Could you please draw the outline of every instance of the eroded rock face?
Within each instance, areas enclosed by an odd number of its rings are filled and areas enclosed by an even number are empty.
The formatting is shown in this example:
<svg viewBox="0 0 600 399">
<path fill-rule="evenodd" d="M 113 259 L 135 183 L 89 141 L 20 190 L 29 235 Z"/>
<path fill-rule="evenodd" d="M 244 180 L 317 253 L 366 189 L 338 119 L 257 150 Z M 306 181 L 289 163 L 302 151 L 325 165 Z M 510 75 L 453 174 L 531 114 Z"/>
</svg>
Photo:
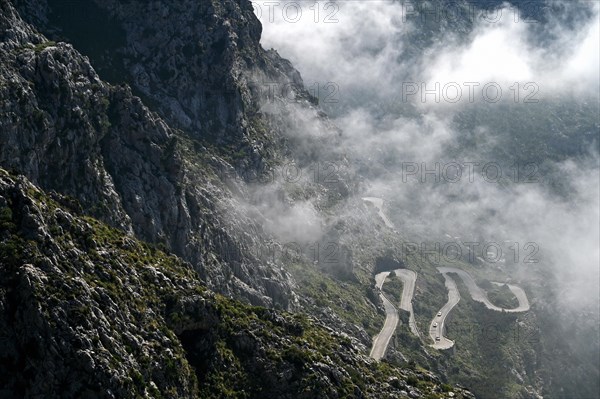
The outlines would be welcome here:
<svg viewBox="0 0 600 399">
<path fill-rule="evenodd" d="M 78 200 L 85 211 L 112 225 L 151 243 L 161 244 L 193 264 L 209 286 L 221 292 L 244 298 L 254 304 L 289 308 L 294 300 L 292 279 L 278 267 L 254 256 L 247 248 L 264 246 L 265 236 L 258 224 L 243 213 L 243 209 L 214 171 L 227 163 L 179 130 L 172 128 L 156 114 L 151 112 L 126 86 L 112 86 L 102 82 L 88 61 L 68 44 L 48 42 L 29 25 L 21 20 L 9 2 L 2 2 L 0 71 L 0 95 L 3 101 L 0 105 L 0 165 L 24 174 L 46 189 L 59 191 Z M 232 187 L 241 193 L 244 187 L 236 187 Z"/>
<path fill-rule="evenodd" d="M 187 363 L 183 350 L 167 327 L 165 319 L 170 314 L 161 310 L 162 295 L 188 293 L 190 301 L 204 302 L 199 291 L 193 290 L 196 284 L 191 266 L 177 260 L 153 255 L 154 251 L 124 236 L 119 239 L 114 233 L 91 220 L 86 221 L 59 207 L 24 178 L 10 177 L 0 169 L 0 192 L 2 215 L 0 234 L 0 355 L 0 371 L 3 376 L 0 389 L 1 397 L 101 397 L 105 398 L 132 397 L 149 389 L 152 395 L 171 391 L 178 397 L 191 397 L 197 388 L 194 373 Z M 200 327 L 208 329 L 216 325 L 215 312 L 197 305 L 196 312 Z"/>
<path fill-rule="evenodd" d="M 249 306 L 213 293 L 204 287 L 192 265 L 160 251 L 67 206 L 77 204 L 61 194 L 47 194 L 21 176 L 10 175 L 0 168 L 0 376 L 0 395 L 4 398 L 123 398 L 146 397 L 191 398 L 242 396 L 252 398 L 331 398 L 344 396 L 369 398 L 398 397 L 409 382 L 419 381 L 419 394 L 442 393 L 441 382 L 431 375 L 388 367 L 380 367 L 355 347 L 347 336 L 321 326 L 300 315 Z M 464 397 L 471 397 L 468 392 L 457 390 Z"/>
<path fill-rule="evenodd" d="M 324 208 L 343 200 L 354 189 L 345 158 L 334 143 L 341 134 L 316 107 L 315 101 L 303 88 L 300 74 L 273 50 L 265 51 L 259 44 L 261 28 L 249 1 L 158 2 L 128 1 L 60 2 L 62 1 L 14 1 L 22 16 L 56 41 L 69 40 L 91 58 L 83 57 L 67 43 L 50 43 L 19 17 L 8 1 L 4 3 L 7 38 L 3 81 L 12 82 L 13 88 L 4 87 L 6 115 L 33 115 L 29 117 L 3 118 L 3 141 L 0 145 L 0 164 L 24 174 L 43 187 L 67 194 L 79 200 L 85 211 L 146 241 L 163 245 L 194 264 L 209 286 L 224 293 L 240 296 L 255 304 L 291 308 L 296 303 L 291 277 L 269 258 L 271 236 L 264 232 L 261 212 L 252 212 L 253 200 L 244 182 L 271 173 L 274 165 L 292 161 L 305 170 L 332 166 L 334 183 L 320 178 L 295 191 Z M 94 68 L 113 82 L 131 83 L 133 94 L 127 86 L 111 86 L 99 78 Z M 295 203 L 283 189 L 277 189 L 287 207 Z M 351 258 L 342 267 L 352 273 Z"/>
<path fill-rule="evenodd" d="M 316 102 L 304 89 L 300 75 L 287 60 L 281 59 L 274 50 L 266 51 L 259 44 L 262 27 L 254 15 L 251 3 L 247 0 L 207 1 L 186 0 L 177 2 L 102 0 L 69 4 L 56 0 L 42 1 L 43 8 L 26 1 L 19 2 L 19 8 L 26 19 L 33 22 L 53 40 L 64 40 L 72 43 L 85 54 L 89 56 L 102 77 L 114 83 L 126 82 L 156 110 L 169 125 L 183 130 L 192 137 L 211 144 L 219 154 L 244 153 L 243 159 L 234 159 L 239 170 L 260 168 L 275 157 L 280 149 L 281 127 L 265 128 L 269 121 L 260 112 L 268 91 L 275 95 L 293 86 L 298 102 Z"/>
</svg>

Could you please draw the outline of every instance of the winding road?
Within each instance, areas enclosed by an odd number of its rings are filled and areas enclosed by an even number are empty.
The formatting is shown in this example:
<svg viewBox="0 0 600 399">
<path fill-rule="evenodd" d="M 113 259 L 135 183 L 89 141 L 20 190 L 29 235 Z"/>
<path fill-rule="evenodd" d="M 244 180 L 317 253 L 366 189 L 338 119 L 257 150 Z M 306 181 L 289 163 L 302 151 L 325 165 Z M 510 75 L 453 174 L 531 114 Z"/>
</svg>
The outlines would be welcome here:
<svg viewBox="0 0 600 399">
<path fill-rule="evenodd" d="M 397 327 L 399 320 L 399 315 L 395 306 L 381 291 L 386 278 L 392 273 L 390 272 L 382 272 L 375 275 L 376 286 L 380 291 L 379 295 L 383 302 L 386 314 L 386 319 L 383 327 L 379 334 L 374 337 L 373 344 L 370 355 L 374 359 L 380 360 L 384 355 L 390 340 Z M 412 301 L 417 276 L 415 272 L 407 269 L 397 269 L 393 271 L 401 280 L 403 284 L 403 290 L 399 307 L 409 312 L 409 327 L 412 333 L 419 336 L 412 306 Z"/>
<path fill-rule="evenodd" d="M 399 277 L 403 284 L 403 290 L 399 307 L 404 310 L 409 312 L 409 327 L 412 333 L 417 336 L 420 336 L 415 319 L 413 310 L 412 301 L 413 300 L 417 275 L 414 271 L 406 269 L 394 269 L 395 275 Z"/>
<path fill-rule="evenodd" d="M 448 301 L 434 317 L 429 326 L 429 336 L 434 343 L 429 346 L 441 350 L 449 349 L 454 346 L 454 342 L 443 335 L 446 319 L 451 310 L 460 302 L 460 294 L 455 281 L 447 273 L 455 273 L 460 276 L 467 287 L 472 299 L 482 303 L 490 310 L 507 312 L 511 313 L 528 311 L 530 306 L 527 296 L 523 289 L 514 285 L 506 284 L 517 299 L 519 304 L 516 308 L 506 309 L 493 305 L 489 300 L 485 291 L 477 285 L 472 276 L 462 269 L 449 267 L 437 267 L 438 271 L 445 277 L 445 285 L 448 291 Z M 382 330 L 374 337 L 370 357 L 379 360 L 384 356 L 392 336 L 396 329 L 399 321 L 398 310 L 390 300 L 381 291 L 386 278 L 390 275 L 390 271 L 378 273 L 375 277 L 375 281 L 386 312 L 386 318 Z M 397 269 L 393 272 L 403 281 L 403 290 L 399 307 L 409 312 L 409 328 L 414 335 L 421 337 L 416 324 L 412 303 L 417 275 L 414 271 L 406 269 Z M 387 227 L 394 229 L 393 225 L 383 212 L 383 200 L 375 197 L 364 197 L 364 201 L 372 203 L 377 209 L 379 215 Z M 498 282 L 491 283 L 500 286 L 505 284 Z"/>
<path fill-rule="evenodd" d="M 530 305 L 527 297 L 522 288 L 514 285 L 507 284 L 509 288 L 517 299 L 519 303 L 518 307 L 510 309 L 503 308 L 493 305 L 489 300 L 485 291 L 477 285 L 472 276 L 467 272 L 459 268 L 445 267 L 437 267 L 439 272 L 445 275 L 448 273 L 455 273 L 459 275 L 467 287 L 472 298 L 475 301 L 483 303 L 487 308 L 491 310 L 508 312 L 509 313 L 524 312 L 530 310 Z M 504 283 L 496 282 L 492 282 L 492 284 L 500 286 L 504 285 Z"/>
<path fill-rule="evenodd" d="M 390 340 L 397 326 L 399 319 L 398 312 L 396 308 L 381 291 L 384 281 L 391 272 L 383 272 L 375 275 L 376 286 L 380 291 L 379 295 L 383 302 L 386 314 L 386 318 L 382 330 L 374 337 L 370 357 L 371 357 L 377 360 L 381 359 L 384 355 Z"/>
<path fill-rule="evenodd" d="M 377 209 L 378 210 L 378 214 L 382 219 L 385 225 L 390 228 L 394 229 L 394 225 L 392 223 L 387 217 L 383 211 L 383 199 L 375 197 L 366 197 L 361 199 L 364 201 L 372 203 Z"/>
<path fill-rule="evenodd" d="M 379 295 L 383 302 L 386 314 L 386 319 L 383 327 L 379 334 L 374 337 L 370 357 L 377 359 L 381 359 L 384 355 L 390 340 L 397 327 L 399 320 L 398 311 L 394 305 L 381 291 L 385 280 L 391 272 L 380 272 L 375 276 L 376 286 L 380 291 Z M 403 283 L 403 290 L 399 307 L 409 312 L 409 327 L 413 334 L 419 336 L 413 310 L 412 303 L 417 275 L 414 271 L 403 269 L 397 269 L 393 271 Z M 387 227 L 394 229 L 394 225 L 387 217 L 383 211 L 383 199 L 374 197 L 364 197 L 363 201 L 372 203 L 376 208 L 379 215 Z"/>
<path fill-rule="evenodd" d="M 448 301 L 437 314 L 431 322 L 429 329 L 429 335 L 434 343 L 431 347 L 442 350 L 451 348 L 454 344 L 454 341 L 450 340 L 443 336 L 443 330 L 446 318 L 451 310 L 457 305 L 460 300 L 460 294 L 455 281 L 451 277 L 446 274 L 443 274 L 445 279 L 445 285 L 448 290 Z"/>
<path fill-rule="evenodd" d="M 443 335 L 444 331 L 444 324 L 447 316 L 460 300 L 460 295 L 456 283 L 447 273 L 456 273 L 464 282 L 473 300 L 484 304 L 488 309 L 496 311 L 502 311 L 510 313 L 523 312 L 530 310 L 530 305 L 526 295 L 523 289 L 517 286 L 508 284 L 509 288 L 518 300 L 519 304 L 516 308 L 509 309 L 501 308 L 492 304 L 483 289 L 478 286 L 472 276 L 467 272 L 461 269 L 449 267 L 437 267 L 438 271 L 443 274 L 448 292 L 448 301 L 433 319 L 430 324 L 429 334 L 433 342 L 432 347 L 436 349 L 448 349 L 455 345 L 453 341 L 448 339 Z M 504 283 L 492 282 L 492 284 L 501 286 Z"/>
</svg>

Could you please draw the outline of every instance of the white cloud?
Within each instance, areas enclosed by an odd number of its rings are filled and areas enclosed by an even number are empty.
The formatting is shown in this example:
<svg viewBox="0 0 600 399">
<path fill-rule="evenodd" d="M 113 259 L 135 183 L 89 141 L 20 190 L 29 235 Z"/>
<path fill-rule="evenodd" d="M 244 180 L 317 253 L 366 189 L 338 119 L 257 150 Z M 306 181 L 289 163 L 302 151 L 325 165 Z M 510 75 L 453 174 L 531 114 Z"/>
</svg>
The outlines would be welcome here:
<svg viewBox="0 0 600 399">
<path fill-rule="evenodd" d="M 439 186 L 406 183 L 401 180 L 402 171 L 385 169 L 384 157 L 392 156 L 401 161 L 430 163 L 444 159 L 447 147 L 461 134 L 451 128 L 451 121 L 462 108 L 443 102 L 414 107 L 401 101 L 402 83 L 409 79 L 432 88 L 435 82 L 445 83 L 458 82 L 498 83 L 504 91 L 503 98 L 514 99 L 510 86 L 520 81 L 521 97 L 529 92 L 523 89 L 526 82 L 535 82 L 539 88 L 538 98 L 557 95 L 567 101 L 582 101 L 580 96 L 598 96 L 600 44 L 599 5 L 591 3 L 590 17 L 570 27 L 558 16 L 548 15 L 548 23 L 543 25 L 514 21 L 512 9 L 504 8 L 502 20 L 491 24 L 477 18 L 473 31 L 460 41 L 450 27 L 440 43 L 409 60 L 402 59 L 405 34 L 415 27 L 398 20 L 403 11 L 399 2 L 377 1 L 339 2 L 338 23 L 322 24 L 324 2 L 319 3 L 321 8 L 320 21 L 316 23 L 308 11 L 298 23 L 288 23 L 276 13 L 272 23 L 263 12 L 263 47 L 275 48 L 298 68 L 307 84 L 332 81 L 339 84 L 342 101 L 351 105 L 342 111 L 334 122 L 344 131 L 341 146 L 351 159 L 356 158 L 379 165 L 382 175 L 369 181 L 373 191 L 394 201 L 400 214 L 396 220 L 401 228 L 427 231 L 442 235 L 447 232 L 475 236 L 499 236 L 522 243 L 536 241 L 556 278 L 564 283 L 565 304 L 597 302 L 600 253 L 599 248 L 599 179 L 597 158 L 589 165 L 567 161 L 557 166 L 564 172 L 563 180 L 571 184 L 573 190 L 568 201 L 540 185 L 524 184 L 509 190 L 480 180 Z M 488 147 L 505 134 L 493 126 L 474 127 L 477 142 Z M 307 125 L 292 134 L 304 135 L 306 141 L 314 141 L 320 130 L 307 126 L 312 123 L 307 116 Z M 288 215 L 315 221 L 307 204 L 302 204 Z M 373 104 L 387 104 L 397 105 L 401 113 L 391 113 Z M 300 229 L 284 213 L 281 225 Z M 281 231 L 284 236 L 292 232 Z"/>
<path fill-rule="evenodd" d="M 264 47 L 277 49 L 282 56 L 290 59 L 303 75 L 308 87 L 318 82 L 335 82 L 340 88 L 339 94 L 345 102 L 356 104 L 356 97 L 392 102 L 401 97 L 405 81 L 427 84 L 427 89 L 433 89 L 438 81 L 443 89 L 445 84 L 475 82 L 481 85 L 475 89 L 475 101 L 482 102 L 482 87 L 489 83 L 497 83 L 502 89 L 502 99 L 514 100 L 514 82 L 520 82 L 520 97 L 533 92 L 533 87 L 525 91 L 523 85 L 531 81 L 539 87 L 537 98 L 547 95 L 598 95 L 600 46 L 599 5 L 590 1 L 590 18 L 571 29 L 559 17 L 548 15 L 549 22 L 543 25 L 524 22 L 522 18 L 516 21 L 514 8 L 506 3 L 499 14 L 501 18 L 496 22 L 488 22 L 483 18 L 475 18 L 475 27 L 466 40 L 458 40 L 449 23 L 442 41 L 420 53 L 420 59 L 402 59 L 404 47 L 412 45 L 404 38 L 415 27 L 401 18 L 407 12 L 400 2 L 380 1 L 320 2 L 309 4 L 320 11 L 315 23 L 315 11 L 310 9 L 308 3 L 282 1 L 275 7 L 272 22 L 264 1 L 256 1 L 256 6 L 262 9 L 263 36 L 262 43 Z M 282 14 L 287 3 L 299 4 L 304 12 L 296 24 L 285 20 Z M 335 23 L 325 23 L 323 19 L 335 9 L 323 10 L 326 5 L 336 4 Z M 426 101 L 428 108 L 453 105 L 442 97 L 439 105 L 431 100 Z M 463 85 L 461 105 L 469 98 L 469 88 Z M 455 98 L 450 90 L 449 98 Z"/>
<path fill-rule="evenodd" d="M 255 10 L 261 9 L 259 13 L 263 28 L 262 46 L 266 48 L 275 48 L 282 56 L 291 60 L 294 65 L 302 74 L 306 85 L 310 86 L 317 82 L 336 82 L 346 94 L 356 89 L 388 90 L 393 80 L 393 68 L 401 51 L 397 41 L 391 40 L 395 36 L 400 35 L 406 27 L 397 17 L 402 13 L 402 6 L 398 2 L 379 1 L 323 2 L 311 3 L 283 1 L 273 8 L 273 18 L 269 17 L 267 1 L 254 1 Z M 298 22 L 292 23 L 283 16 L 285 5 L 290 3 L 300 4 L 302 11 L 302 16 Z M 316 23 L 314 10 L 315 5 L 320 10 Z"/>
<path fill-rule="evenodd" d="M 501 19 L 493 24 L 480 19 L 466 44 L 455 46 L 449 45 L 445 42 L 437 46 L 432 56 L 421 60 L 422 77 L 431 88 L 438 82 L 442 87 L 452 81 L 462 85 L 466 82 L 476 82 L 483 86 L 489 83 L 497 83 L 503 90 L 503 99 L 514 100 L 514 84 L 518 82 L 523 90 L 523 85 L 532 82 L 539 88 L 538 99 L 548 95 L 592 95 L 597 96 L 600 79 L 600 41 L 599 8 L 598 3 L 590 3 L 591 18 L 581 23 L 573 30 L 566 28 L 555 18 L 549 18 L 551 22 L 541 28 L 539 24 L 526 23 L 521 20 L 515 23 L 514 14 L 507 4 L 501 13 Z M 465 86 L 463 100 L 468 99 L 467 89 Z M 433 101 L 426 101 L 427 106 L 437 106 Z M 480 88 L 476 93 L 482 101 Z M 542 43 L 541 39 L 556 38 Z M 452 103 L 441 101 L 446 106 Z"/>
</svg>

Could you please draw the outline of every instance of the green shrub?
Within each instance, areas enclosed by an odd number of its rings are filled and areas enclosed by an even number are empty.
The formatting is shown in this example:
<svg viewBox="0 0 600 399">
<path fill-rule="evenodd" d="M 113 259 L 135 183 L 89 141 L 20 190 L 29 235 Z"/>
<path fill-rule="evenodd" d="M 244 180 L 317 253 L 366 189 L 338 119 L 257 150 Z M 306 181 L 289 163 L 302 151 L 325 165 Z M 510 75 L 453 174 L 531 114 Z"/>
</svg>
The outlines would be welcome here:
<svg viewBox="0 0 600 399">
<path fill-rule="evenodd" d="M 8 207 L 3 207 L 1 208 L 0 209 L 0 232 L 5 231 L 13 231 L 16 227 L 14 223 L 13 222 L 13 215 L 12 210 Z"/>
<path fill-rule="evenodd" d="M 52 41 L 47 41 L 34 46 L 34 51 L 38 53 L 49 47 L 55 46 L 56 44 L 56 42 Z"/>
</svg>

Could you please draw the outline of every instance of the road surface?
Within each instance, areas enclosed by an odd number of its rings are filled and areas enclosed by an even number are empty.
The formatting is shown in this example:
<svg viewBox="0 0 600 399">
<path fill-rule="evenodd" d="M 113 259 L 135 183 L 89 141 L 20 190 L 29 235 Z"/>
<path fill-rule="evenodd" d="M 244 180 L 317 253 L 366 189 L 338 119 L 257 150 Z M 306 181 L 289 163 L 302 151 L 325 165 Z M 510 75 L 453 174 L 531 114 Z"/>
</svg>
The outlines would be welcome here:
<svg viewBox="0 0 600 399">
<path fill-rule="evenodd" d="M 383 201 L 381 198 L 371 197 L 366 197 L 361 199 L 364 201 L 372 203 L 377 209 L 378 210 L 378 214 L 382 219 L 383 220 L 385 225 L 390 228 L 394 229 L 394 226 L 384 213 L 383 210 Z"/>
<path fill-rule="evenodd" d="M 409 327 L 412 333 L 417 336 L 420 336 L 416 323 L 413 310 L 412 301 L 413 300 L 415 287 L 417 275 L 414 271 L 406 269 L 397 269 L 393 272 L 399 277 L 403 284 L 403 290 L 399 307 L 404 310 L 409 312 Z"/>
<path fill-rule="evenodd" d="M 455 345 L 453 341 L 446 338 L 443 334 L 443 329 L 446 318 L 449 313 L 460 300 L 460 295 L 455 282 L 447 273 L 455 273 L 459 275 L 467 287 L 470 294 L 473 300 L 483 303 L 487 308 L 495 311 L 516 312 L 523 312 L 529 310 L 530 305 L 526 295 L 523 289 L 517 286 L 508 284 L 509 288 L 513 293 L 519 302 L 519 307 L 511 309 L 506 309 L 495 306 L 489 300 L 485 291 L 478 286 L 475 281 L 469 273 L 461 269 L 449 267 L 438 267 L 438 271 L 443 274 L 448 292 L 448 301 L 440 310 L 441 316 L 435 316 L 430 324 L 429 335 L 434 343 L 431 346 L 436 349 L 448 349 Z M 496 285 L 503 285 L 503 283 L 495 282 L 491 282 Z M 440 341 L 435 340 L 439 335 Z M 437 323 L 437 327 L 433 326 Z"/>
<path fill-rule="evenodd" d="M 450 312 L 460 300 L 460 294 L 455 281 L 451 277 L 444 273 L 445 283 L 446 287 L 448 290 L 448 301 L 440 310 L 441 316 L 436 315 L 430 323 L 429 332 L 430 337 L 434 343 L 432 347 L 439 350 L 448 349 L 454 345 L 454 341 L 447 339 L 443 334 L 443 330 L 446 318 Z M 436 340 L 437 337 L 441 337 L 439 341 Z"/>
<path fill-rule="evenodd" d="M 518 308 L 506 309 L 493 305 L 489 300 L 485 291 L 479 287 L 469 273 L 461 269 L 449 267 L 438 267 L 438 271 L 443 274 L 448 292 L 448 301 L 436 315 L 431 322 L 429 328 L 429 335 L 433 343 L 432 347 L 440 350 L 452 348 L 454 341 L 450 340 L 443 335 L 445 322 L 448 315 L 460 300 L 460 295 L 455 281 L 447 273 L 455 273 L 459 275 L 467 287 L 473 300 L 483 303 L 487 308 L 495 311 L 514 312 L 524 312 L 530 309 L 529 301 L 523 289 L 517 286 L 509 284 L 507 285 L 519 302 Z M 392 336 L 395 331 L 399 321 L 398 311 L 394 305 L 381 291 L 383 285 L 390 272 L 382 272 L 375 275 L 376 286 L 380 291 L 380 296 L 383 302 L 386 314 L 386 319 L 383 327 L 379 334 L 374 338 L 370 356 L 378 360 L 384 356 Z M 403 290 L 399 307 L 409 312 L 409 327 L 412 333 L 419 337 L 420 335 L 415 320 L 412 302 L 417 275 L 412 271 L 405 269 L 396 269 L 395 274 L 403 281 Z M 383 211 L 383 199 L 374 197 L 364 197 L 364 201 L 372 203 L 377 209 L 379 215 L 387 227 L 394 229 L 394 226 Z M 503 285 L 503 283 L 491 282 L 496 285 Z"/>
<path fill-rule="evenodd" d="M 397 310 L 393 303 L 380 291 L 380 297 L 383 302 L 386 314 L 386 318 L 383 328 L 374 339 L 370 355 L 374 359 L 379 360 L 384 356 L 392 336 L 396 330 L 399 320 L 399 315 Z M 412 305 L 412 301 L 417 276 L 415 272 L 407 269 L 397 269 L 393 272 L 400 278 L 403 283 L 403 290 L 399 307 L 409 312 L 409 328 L 414 335 L 419 335 L 414 316 Z M 376 287 L 381 291 L 385 280 L 391 272 L 382 272 L 375 275 Z"/>
<path fill-rule="evenodd" d="M 399 319 L 398 312 L 392 302 L 387 299 L 385 295 L 380 291 L 380 297 L 383 302 L 386 314 L 386 318 L 382 329 L 378 335 L 374 337 L 372 349 L 369 356 L 379 361 L 383 357 L 387 349 L 390 340 L 397 326 Z M 391 272 L 381 272 L 375 276 L 376 283 L 376 287 L 381 291 L 384 281 Z"/>
<path fill-rule="evenodd" d="M 519 303 L 518 307 L 510 309 L 503 308 L 493 305 L 489 300 L 485 291 L 477 285 L 472 276 L 467 272 L 461 269 L 449 267 L 438 267 L 439 273 L 455 273 L 459 275 L 467 287 L 471 296 L 474 300 L 482 303 L 489 309 L 497 311 L 503 311 L 511 313 L 515 312 L 524 312 L 530 310 L 530 305 L 527 297 L 524 291 L 519 287 L 508 284 L 509 289 L 513 292 Z M 496 285 L 504 285 L 503 283 L 495 282 L 491 282 Z"/>
</svg>

